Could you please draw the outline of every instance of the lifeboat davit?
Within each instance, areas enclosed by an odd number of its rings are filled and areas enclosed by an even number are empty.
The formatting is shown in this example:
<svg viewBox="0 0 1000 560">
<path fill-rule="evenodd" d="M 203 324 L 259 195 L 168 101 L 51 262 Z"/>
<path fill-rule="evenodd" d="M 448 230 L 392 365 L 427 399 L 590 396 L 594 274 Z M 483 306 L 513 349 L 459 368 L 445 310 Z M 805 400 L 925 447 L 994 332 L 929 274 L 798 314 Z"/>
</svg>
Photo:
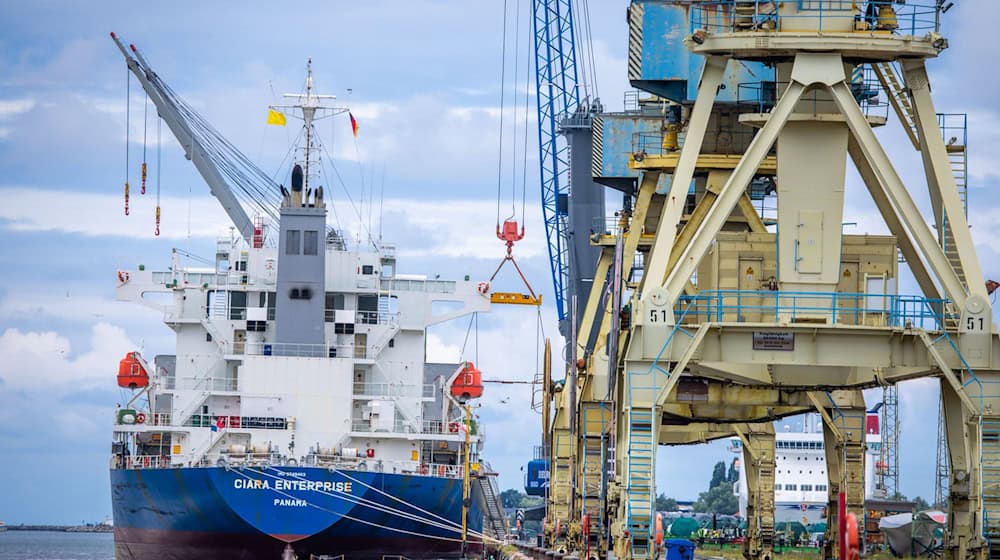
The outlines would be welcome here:
<svg viewBox="0 0 1000 560">
<path fill-rule="evenodd" d="M 483 388 L 481 371 L 476 368 L 472 362 L 466 362 L 464 366 L 452 384 L 451 389 L 452 396 L 463 402 L 467 400 L 481 397 L 483 393 Z"/>
<path fill-rule="evenodd" d="M 117 379 L 119 387 L 134 389 L 145 387 L 149 385 L 149 376 L 142 364 L 138 352 L 130 352 L 120 361 Z"/>
</svg>

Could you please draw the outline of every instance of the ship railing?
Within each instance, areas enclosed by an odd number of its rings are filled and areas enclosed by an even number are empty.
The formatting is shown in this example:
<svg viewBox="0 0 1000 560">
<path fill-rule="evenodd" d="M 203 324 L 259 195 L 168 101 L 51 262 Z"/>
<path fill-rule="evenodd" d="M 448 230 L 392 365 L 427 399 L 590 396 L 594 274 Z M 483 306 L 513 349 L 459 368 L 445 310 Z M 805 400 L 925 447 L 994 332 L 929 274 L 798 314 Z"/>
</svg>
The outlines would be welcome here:
<svg viewBox="0 0 1000 560">
<path fill-rule="evenodd" d="M 119 469 L 126 469 L 133 470 L 148 469 L 169 468 L 171 464 L 171 457 L 167 455 L 114 455 L 112 467 Z"/>
<path fill-rule="evenodd" d="M 366 359 L 368 355 L 367 347 L 358 345 L 340 345 L 266 342 L 244 342 L 243 347 L 243 352 L 233 353 L 254 356 L 274 356 L 295 357 L 328 358 L 342 357 L 360 359 Z"/>
<path fill-rule="evenodd" d="M 200 377 L 191 376 L 187 377 L 173 378 L 173 382 L 163 388 L 167 389 L 196 390 L 207 391 L 239 391 L 238 379 L 232 378 L 208 377 Z"/>
<path fill-rule="evenodd" d="M 380 284 L 380 289 L 384 291 L 413 291 L 433 293 L 455 293 L 456 289 L 456 281 L 432 280 L 424 280 L 393 278 L 391 279 L 381 279 Z"/>
<path fill-rule="evenodd" d="M 944 3 L 931 0 L 909 0 L 904 4 L 896 0 L 870 0 L 861 3 L 856 0 L 795 0 L 784 2 L 773 0 L 704 0 L 691 7 L 691 31 L 700 30 L 716 33 L 765 32 L 812 32 L 882 34 L 918 36 L 939 31 L 941 11 Z"/>
<path fill-rule="evenodd" d="M 151 426 L 170 426 L 172 416 L 168 413 L 156 413 L 148 414 L 145 412 L 137 411 L 136 417 L 138 414 L 142 414 L 143 422 L 138 422 L 137 418 L 127 422 L 119 417 L 119 413 L 117 410 L 114 415 L 114 423 L 117 425 L 143 425 L 143 424 Z"/>
<path fill-rule="evenodd" d="M 358 456 L 350 457 L 339 454 L 312 454 L 301 458 L 301 461 L 267 452 L 263 453 L 246 452 L 241 454 L 223 453 L 206 454 L 196 466 L 212 467 L 222 464 L 235 465 L 248 465 L 311 466 L 351 472 L 380 472 L 418 476 L 431 476 L 456 479 L 462 479 L 464 475 L 463 465 L 459 465 L 399 460 L 386 460 L 375 457 Z"/>
<path fill-rule="evenodd" d="M 403 385 L 388 383 L 355 382 L 353 385 L 353 392 L 354 396 L 390 397 L 415 397 L 419 395 L 424 398 L 433 398 L 435 394 L 435 387 L 433 384 L 415 385 Z"/>
<path fill-rule="evenodd" d="M 137 470 L 170 468 L 173 463 L 198 467 L 213 467 L 223 464 L 256 465 L 260 466 L 271 465 L 296 466 L 300 463 L 296 460 L 278 456 L 271 452 L 256 452 L 248 451 L 244 453 L 218 453 L 204 454 L 196 464 L 189 461 L 172 461 L 176 458 L 187 458 L 192 454 L 180 455 L 113 455 L 112 468 Z M 337 455 L 323 458 L 318 460 L 314 457 L 302 459 L 304 464 L 315 466 L 322 466 L 339 470 L 363 472 L 386 472 L 418 476 L 430 476 L 457 479 L 462 479 L 464 475 L 463 465 L 459 465 L 410 461 L 396 461 L 362 457 L 353 458 Z"/>
<path fill-rule="evenodd" d="M 220 429 L 257 429 L 284 430 L 288 429 L 288 419 L 284 417 L 275 417 L 201 414 L 193 414 L 183 425 L 193 427 L 206 427 Z"/>
<path fill-rule="evenodd" d="M 172 425 L 172 415 L 169 413 L 151 413 L 146 422 L 148 425 L 155 426 L 168 426 Z"/>
<path fill-rule="evenodd" d="M 396 417 L 392 423 L 391 429 L 376 419 L 358 418 L 352 419 L 352 431 L 356 432 L 375 433 L 392 433 L 411 434 L 426 433 L 420 431 L 417 427 L 410 423 L 404 422 L 402 418 Z"/>
<path fill-rule="evenodd" d="M 356 314 L 356 322 L 360 324 L 371 325 L 392 325 L 398 323 L 398 313 L 371 311 L 365 311 L 359 310 Z M 333 310 L 327 310 L 328 313 Z"/>
<path fill-rule="evenodd" d="M 398 323 L 398 312 L 370 311 L 358 310 L 350 322 L 358 324 L 373 325 L 394 325 Z M 337 316 L 344 313 L 344 310 L 326 308 L 324 312 L 324 321 L 327 323 L 338 323 Z"/>
<path fill-rule="evenodd" d="M 181 270 L 176 272 L 170 271 L 151 271 L 152 282 L 157 285 L 161 285 L 168 288 L 194 287 L 211 288 L 236 288 L 242 286 L 265 284 L 271 285 L 275 282 L 255 277 L 243 271 L 215 272 L 194 272 Z"/>
<path fill-rule="evenodd" d="M 443 422 L 439 420 L 425 420 L 420 423 L 419 429 L 414 425 L 400 418 L 396 418 L 393 423 L 392 429 L 389 429 L 376 420 L 372 420 L 364 418 L 354 418 L 352 422 L 352 431 L 368 433 L 393 433 L 412 434 L 445 435 L 459 436 L 464 434 L 465 424 L 460 421 Z M 481 436 L 481 427 L 474 421 L 471 430 L 471 436 Z"/>
<path fill-rule="evenodd" d="M 445 422 L 438 420 L 423 420 L 423 433 L 432 434 L 449 435 L 464 434 L 465 426 L 464 422 L 460 420 L 454 420 Z M 471 426 L 471 435 L 476 436 L 481 436 L 483 432 L 481 426 L 473 419 Z"/>
<path fill-rule="evenodd" d="M 942 330 L 947 321 L 954 322 L 958 317 L 947 311 L 949 300 L 910 295 L 898 295 L 879 293 L 796 292 L 763 290 L 720 290 L 703 292 L 679 298 L 677 314 L 683 313 L 685 322 L 693 324 L 704 322 L 764 322 L 791 323 L 804 321 L 813 322 L 820 320 L 828 324 L 839 324 L 905 328 L 918 328 L 935 331 Z"/>
</svg>

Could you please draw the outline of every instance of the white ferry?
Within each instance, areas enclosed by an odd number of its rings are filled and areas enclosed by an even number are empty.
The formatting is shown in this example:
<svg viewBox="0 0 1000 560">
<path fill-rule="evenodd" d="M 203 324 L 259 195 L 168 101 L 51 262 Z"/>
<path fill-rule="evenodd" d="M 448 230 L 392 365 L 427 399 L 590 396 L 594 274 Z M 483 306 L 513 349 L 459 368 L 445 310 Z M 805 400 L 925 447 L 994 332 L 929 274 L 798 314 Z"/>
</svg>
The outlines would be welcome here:
<svg viewBox="0 0 1000 560">
<path fill-rule="evenodd" d="M 775 522 L 799 522 L 806 525 L 824 521 L 824 509 L 828 504 L 828 482 L 821 420 L 818 414 L 808 414 L 803 417 L 801 430 L 794 431 L 789 423 L 776 427 L 775 455 Z M 884 497 L 878 488 L 877 476 L 881 463 L 881 439 L 877 413 L 868 412 L 866 425 L 865 482 L 865 499 Z M 734 484 L 734 493 L 739 497 L 740 517 L 746 517 L 748 491 L 745 469 L 739 469 L 739 481 Z M 740 455 L 740 465 L 745 461 L 742 455 L 742 443 L 737 437 L 730 440 L 730 451 Z"/>
</svg>

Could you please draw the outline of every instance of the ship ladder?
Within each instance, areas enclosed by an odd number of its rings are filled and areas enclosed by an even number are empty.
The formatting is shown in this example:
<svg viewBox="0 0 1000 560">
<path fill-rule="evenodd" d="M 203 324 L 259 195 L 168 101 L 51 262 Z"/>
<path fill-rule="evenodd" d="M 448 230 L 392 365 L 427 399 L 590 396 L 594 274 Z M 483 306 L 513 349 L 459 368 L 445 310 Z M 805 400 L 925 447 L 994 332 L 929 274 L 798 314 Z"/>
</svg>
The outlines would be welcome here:
<svg viewBox="0 0 1000 560">
<path fill-rule="evenodd" d="M 484 497 L 486 508 L 486 518 L 493 537 L 498 541 L 502 542 L 507 537 L 507 520 L 500 502 L 495 488 L 494 487 L 495 483 L 488 475 L 477 479 Z"/>
</svg>

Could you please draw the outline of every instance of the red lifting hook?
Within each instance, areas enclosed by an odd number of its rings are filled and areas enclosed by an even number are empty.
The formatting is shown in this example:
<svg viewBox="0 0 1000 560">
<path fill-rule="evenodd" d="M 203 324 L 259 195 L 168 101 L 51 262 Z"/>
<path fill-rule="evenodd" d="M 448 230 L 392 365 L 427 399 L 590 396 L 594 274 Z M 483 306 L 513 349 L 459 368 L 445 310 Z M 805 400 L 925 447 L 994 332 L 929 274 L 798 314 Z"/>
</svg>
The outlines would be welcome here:
<svg viewBox="0 0 1000 560">
<path fill-rule="evenodd" d="M 502 227 L 498 224 L 497 227 L 496 234 L 498 238 L 506 243 L 508 257 L 512 256 L 512 251 L 514 243 L 523 239 L 525 234 L 523 226 L 520 228 L 520 232 L 518 232 L 518 223 L 514 220 L 505 220 Z"/>
</svg>

